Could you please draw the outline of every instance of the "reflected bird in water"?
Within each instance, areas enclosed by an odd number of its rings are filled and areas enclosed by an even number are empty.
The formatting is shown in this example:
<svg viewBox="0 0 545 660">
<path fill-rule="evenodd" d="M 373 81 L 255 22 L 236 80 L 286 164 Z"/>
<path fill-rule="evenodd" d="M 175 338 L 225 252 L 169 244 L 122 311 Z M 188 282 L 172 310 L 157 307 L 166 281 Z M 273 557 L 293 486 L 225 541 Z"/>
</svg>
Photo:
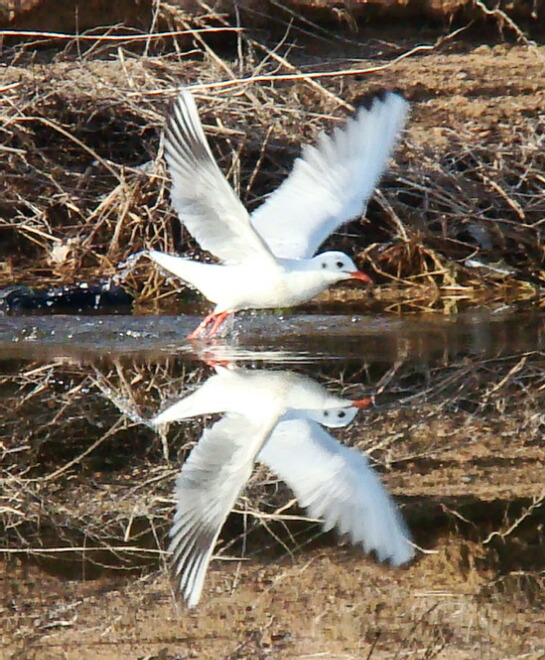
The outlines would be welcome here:
<svg viewBox="0 0 545 660">
<path fill-rule="evenodd" d="M 352 401 L 333 395 L 313 380 L 289 371 L 248 370 L 236 367 L 215 366 L 216 373 L 193 393 L 159 414 L 152 422 L 157 425 L 211 413 L 224 413 L 223 417 L 205 431 L 185 462 L 177 479 L 175 488 L 176 510 L 173 527 L 170 532 L 173 569 L 182 595 L 191 608 L 199 602 L 207 569 L 219 533 L 238 496 L 250 477 L 256 460 L 265 464 L 293 490 L 300 504 L 311 516 L 323 519 L 324 530 L 336 529 L 368 552 L 374 551 L 378 559 L 400 565 L 410 560 L 414 554 L 408 530 L 394 502 L 360 451 L 343 446 L 324 429 L 345 426 L 353 420 L 358 409 L 370 405 L 370 399 Z"/>
<path fill-rule="evenodd" d="M 340 128 L 336 128 L 331 135 L 319 134 L 316 146 L 305 145 L 288 178 L 250 216 L 215 162 L 204 133 L 193 97 L 188 91 L 182 90 L 169 117 L 164 139 L 165 155 L 172 179 L 171 200 L 180 220 L 201 246 L 219 259 L 220 264 L 207 264 L 155 251 L 146 253 L 152 260 L 198 290 L 215 305 L 214 309 L 190 335 L 190 339 L 213 336 L 227 317 L 238 310 L 253 308 L 282 308 L 306 302 L 333 284 L 350 278 L 370 283 L 370 278 L 358 270 L 351 258 L 342 252 L 330 251 L 313 256 L 325 239 L 342 224 L 363 214 L 390 156 L 406 117 L 408 104 L 399 93 L 383 92 L 375 96 Z"/>
</svg>

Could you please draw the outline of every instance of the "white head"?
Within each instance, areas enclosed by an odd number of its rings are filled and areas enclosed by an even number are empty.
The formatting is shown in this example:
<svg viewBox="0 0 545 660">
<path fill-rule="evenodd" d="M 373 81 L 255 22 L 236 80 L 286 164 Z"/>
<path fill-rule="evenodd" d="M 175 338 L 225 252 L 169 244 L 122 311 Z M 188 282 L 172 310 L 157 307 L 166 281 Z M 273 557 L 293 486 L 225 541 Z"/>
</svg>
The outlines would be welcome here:
<svg viewBox="0 0 545 660">
<path fill-rule="evenodd" d="M 352 422 L 358 411 L 358 409 L 349 405 L 344 407 L 310 411 L 306 411 L 306 417 L 315 421 L 324 426 L 331 428 L 338 428 L 346 426 Z"/>
<path fill-rule="evenodd" d="M 328 251 L 315 256 L 312 260 L 316 268 L 322 272 L 324 279 L 329 283 L 334 283 L 348 279 L 356 279 L 369 283 L 373 282 L 368 276 L 358 270 L 352 259 L 342 252 L 334 251 Z"/>
<path fill-rule="evenodd" d="M 367 408 L 373 404 L 373 399 L 369 397 L 349 402 L 345 400 L 341 400 L 336 397 L 331 397 L 330 405 L 325 405 L 321 410 L 307 411 L 306 413 L 308 417 L 320 423 L 321 425 L 332 428 L 338 428 L 346 426 L 352 422 L 359 409 Z"/>
<path fill-rule="evenodd" d="M 359 409 L 367 408 L 373 404 L 373 399 L 368 397 L 358 400 L 351 401 L 332 395 L 326 395 L 322 403 L 320 408 L 306 409 L 302 408 L 289 410 L 283 419 L 289 419 L 306 418 L 317 422 L 325 427 L 334 428 L 339 428 L 349 425 L 353 420 Z"/>
</svg>

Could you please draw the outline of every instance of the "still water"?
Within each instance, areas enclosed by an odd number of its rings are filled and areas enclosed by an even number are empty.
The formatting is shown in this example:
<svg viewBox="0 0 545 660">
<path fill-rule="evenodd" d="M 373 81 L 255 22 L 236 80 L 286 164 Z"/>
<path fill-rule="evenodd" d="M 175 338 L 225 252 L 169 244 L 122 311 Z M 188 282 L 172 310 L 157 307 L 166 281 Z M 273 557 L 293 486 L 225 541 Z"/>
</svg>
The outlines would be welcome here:
<svg viewBox="0 0 545 660">
<path fill-rule="evenodd" d="M 543 320 L 540 314 L 477 311 L 456 316 L 411 316 L 399 318 L 388 316 L 348 316 L 316 315 L 279 317 L 275 316 L 239 316 L 230 334 L 220 343 L 226 351 L 251 351 L 251 359 L 273 363 L 282 360 L 328 361 L 343 360 L 393 363 L 399 359 L 432 361 L 441 355 L 465 355 L 483 358 L 488 356 L 543 349 Z M 186 341 L 186 336 L 198 321 L 197 317 L 50 316 L 46 317 L 0 317 L 0 354 L 5 359 L 15 358 L 34 359 L 47 356 L 82 357 L 93 358 L 131 356 L 151 359 L 163 356 L 195 356 L 193 346 Z"/>
<path fill-rule="evenodd" d="M 207 565 L 223 527 L 220 555 L 264 558 L 288 545 L 290 554 L 315 543 L 336 543 L 339 534 L 377 559 L 394 565 L 408 563 L 424 544 L 431 548 L 445 527 L 445 506 L 467 507 L 466 516 L 488 516 L 487 531 L 500 524 L 505 509 L 494 507 L 484 514 L 483 502 L 509 500 L 516 511 L 523 510 L 526 501 L 539 495 L 541 450 L 544 331 L 540 314 L 474 312 L 454 317 L 240 316 L 227 336 L 206 344 L 188 343 L 185 337 L 198 320 L 191 317 L 29 317 L 0 319 L 2 434 L 0 438 L 2 547 L 7 556 L 33 557 L 46 570 L 70 577 L 91 578 L 110 570 L 155 566 L 166 557 L 169 529 L 179 588 L 192 606 L 206 593 Z M 535 535 L 542 521 L 538 506 L 530 517 Z M 512 440 L 509 454 L 502 433 Z M 338 534 L 323 537 L 322 527 Z"/>
</svg>

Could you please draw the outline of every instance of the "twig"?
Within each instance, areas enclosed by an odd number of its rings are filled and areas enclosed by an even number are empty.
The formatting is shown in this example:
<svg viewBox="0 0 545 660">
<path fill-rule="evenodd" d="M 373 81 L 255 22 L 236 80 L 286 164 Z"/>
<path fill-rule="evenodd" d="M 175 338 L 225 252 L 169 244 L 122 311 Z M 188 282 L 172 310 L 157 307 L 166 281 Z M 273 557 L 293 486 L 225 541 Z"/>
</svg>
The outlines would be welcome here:
<svg viewBox="0 0 545 660">
<path fill-rule="evenodd" d="M 90 546 L 74 546 L 47 548 L 43 546 L 37 547 L 24 547 L 18 548 L 4 547 L 0 547 L 0 554 L 35 554 L 39 555 L 81 552 L 85 553 L 94 551 L 103 552 L 105 548 L 101 546 L 94 547 Z M 134 552 L 140 554 L 147 553 L 162 556 L 170 554 L 165 550 L 134 546 L 106 546 L 113 551 Z"/>
<path fill-rule="evenodd" d="M 540 60 L 544 61 L 545 59 L 541 54 L 535 41 L 529 40 L 522 30 L 520 28 L 504 11 L 497 7 L 492 9 L 487 7 L 482 0 L 473 0 L 476 7 L 478 7 L 486 16 L 492 16 L 497 19 L 500 24 L 506 24 L 516 35 L 518 40 L 527 46 L 531 47 Z"/>
<path fill-rule="evenodd" d="M 88 146 L 73 134 L 63 128 L 57 123 L 44 117 L 36 116 L 30 116 L 26 117 L 17 117 L 14 121 L 18 123 L 38 121 L 65 136 L 80 147 L 90 155 L 106 169 L 122 184 L 122 179 L 118 172 L 114 169 L 112 165 L 106 161 L 94 150 Z"/>
<path fill-rule="evenodd" d="M 533 512 L 544 504 L 545 500 L 545 490 L 540 496 L 534 497 L 531 505 L 523 511 L 521 515 L 506 529 L 503 531 L 495 531 L 489 534 L 489 535 L 482 543 L 485 545 L 489 544 L 493 538 L 498 537 L 503 539 L 511 535 L 516 528 L 520 526 L 525 519 L 531 516 Z"/>
<path fill-rule="evenodd" d="M 432 51 L 468 28 L 464 26 L 431 44 L 417 46 L 401 54 L 387 63 L 371 67 L 302 73 L 267 75 L 263 74 L 210 83 L 196 83 L 186 86 L 192 91 L 201 91 L 215 89 L 221 89 L 235 86 L 260 82 L 272 82 L 302 80 L 306 82 L 317 79 L 346 77 L 358 75 L 364 75 L 381 71 L 391 68 L 400 62 L 419 53 Z M 151 90 L 144 93 L 149 96 L 179 93 L 179 87 Z M 129 93 L 128 96 L 134 96 L 136 93 Z"/>
<path fill-rule="evenodd" d="M 107 439 L 113 435 L 124 425 L 125 420 L 120 416 L 108 431 L 99 438 L 83 452 L 73 459 L 58 469 L 42 478 L 43 481 L 50 481 L 55 479 L 75 465 L 81 462 L 85 457 L 91 453 L 101 444 Z"/>
<path fill-rule="evenodd" d="M 46 39 L 71 40 L 99 42 L 103 41 L 114 42 L 135 42 L 152 40 L 207 33 L 230 32 L 236 33 L 241 31 L 241 28 L 233 27 L 220 27 L 216 28 L 208 28 L 190 29 L 132 35 L 96 35 L 69 33 L 32 31 L 6 30 L 0 30 L 0 38 L 5 37 L 17 37 L 21 38 L 28 37 L 41 37 Z"/>
</svg>

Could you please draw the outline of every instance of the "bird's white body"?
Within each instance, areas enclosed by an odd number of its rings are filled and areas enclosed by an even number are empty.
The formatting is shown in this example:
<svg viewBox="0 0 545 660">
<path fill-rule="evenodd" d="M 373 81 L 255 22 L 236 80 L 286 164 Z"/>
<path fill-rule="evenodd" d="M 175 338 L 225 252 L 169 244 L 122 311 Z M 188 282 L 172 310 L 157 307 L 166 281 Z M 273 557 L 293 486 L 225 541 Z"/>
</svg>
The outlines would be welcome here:
<svg viewBox="0 0 545 660">
<path fill-rule="evenodd" d="M 358 271 L 352 259 L 340 252 L 327 252 L 313 256 L 323 241 L 341 224 L 363 213 L 391 153 L 407 112 L 407 103 L 400 95 L 390 92 L 375 98 L 369 108 L 361 108 L 342 130 L 337 128 L 331 136 L 319 134 L 317 146 L 305 146 L 290 175 L 274 193 L 250 216 L 217 166 L 206 140 L 192 94 L 182 90 L 176 102 L 165 133 L 165 155 L 172 179 L 172 203 L 181 221 L 202 247 L 216 256 L 221 264 L 203 264 L 155 251 L 148 252 L 151 259 L 200 291 L 216 305 L 214 312 L 190 337 L 202 334 L 208 321 L 217 317 L 210 334 L 214 332 L 228 313 L 247 308 L 269 308 L 291 306 L 310 300 L 332 284 L 352 278 L 370 282 L 369 277 Z"/>
<path fill-rule="evenodd" d="M 336 528 L 368 552 L 375 551 L 379 560 L 389 560 L 395 566 L 409 561 L 414 555 L 409 533 L 395 504 L 361 452 L 341 445 L 322 426 L 333 428 L 351 423 L 359 407 L 367 406 L 370 400 L 350 401 L 333 395 L 313 380 L 291 372 L 217 367 L 216 373 L 194 392 L 158 415 L 152 422 L 157 425 L 205 414 L 224 413 L 224 417 L 206 430 L 186 461 L 177 479 L 175 488 L 176 512 L 170 535 L 173 567 L 184 597 L 191 608 L 199 602 L 208 565 L 219 533 L 240 492 L 250 477 L 255 460 L 263 462 L 292 488 L 302 506 L 308 509 L 311 516 L 323 518 L 325 529 Z"/>
<path fill-rule="evenodd" d="M 206 264 L 151 250 L 148 255 L 158 264 L 201 292 L 207 299 L 215 304 L 214 313 L 229 312 L 255 308 L 272 308 L 289 307 L 306 302 L 320 293 L 337 281 L 336 273 L 321 268 L 315 259 L 302 260 L 280 259 L 274 262 L 263 263 L 259 260 L 250 259 L 235 265 Z M 335 255 L 342 253 L 328 253 Z"/>
<path fill-rule="evenodd" d="M 257 422 L 271 416 L 278 420 L 291 412 L 302 410 L 327 410 L 350 406 L 351 402 L 332 394 L 313 380 L 293 372 L 283 371 L 249 370 L 240 368 L 215 365 L 216 373 L 193 393 L 172 405 L 153 419 L 153 424 L 157 425 L 181 420 L 200 415 L 229 412 L 242 415 Z"/>
</svg>

